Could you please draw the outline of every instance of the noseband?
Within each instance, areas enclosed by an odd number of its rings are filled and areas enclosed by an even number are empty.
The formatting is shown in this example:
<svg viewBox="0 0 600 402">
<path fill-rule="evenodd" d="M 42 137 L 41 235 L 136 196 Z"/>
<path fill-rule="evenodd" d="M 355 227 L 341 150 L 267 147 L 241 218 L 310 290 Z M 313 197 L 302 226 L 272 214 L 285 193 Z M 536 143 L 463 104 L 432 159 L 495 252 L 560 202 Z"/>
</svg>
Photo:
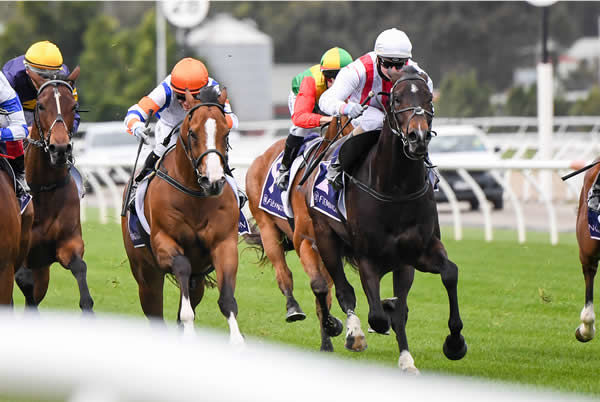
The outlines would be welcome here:
<svg viewBox="0 0 600 402">
<path fill-rule="evenodd" d="M 408 107 L 398 110 L 394 110 L 394 95 L 396 86 L 401 82 L 419 80 L 426 83 L 425 79 L 419 75 L 415 74 L 411 74 L 401 78 L 396 81 L 390 92 L 389 108 L 391 117 L 388 119 L 390 128 L 393 134 L 401 138 L 406 156 L 412 159 L 415 159 L 409 155 L 407 149 L 411 141 L 408 138 L 408 133 L 404 133 L 402 130 L 402 126 L 398 117 L 401 114 L 405 112 L 412 111 L 412 113 L 408 119 L 407 128 L 410 124 L 411 120 L 417 116 L 423 116 L 427 115 L 428 117 L 433 118 L 434 114 L 425 109 L 421 106 L 414 106 Z M 428 125 L 428 130 L 431 135 L 437 135 L 436 131 L 430 130 Z"/>
<path fill-rule="evenodd" d="M 63 118 L 60 103 L 60 93 L 58 90 L 58 85 L 64 85 L 69 89 L 70 93 L 74 92 L 72 86 L 67 82 L 63 80 L 49 80 L 41 85 L 37 92 L 37 99 L 45 88 L 51 85 L 53 86 L 54 95 L 57 107 L 57 115 L 55 119 L 48 130 L 47 135 L 44 132 L 40 121 L 39 114 L 41 110 L 39 107 L 39 103 L 36 103 L 34 114 L 34 120 L 41 138 L 40 141 L 29 138 L 28 142 L 35 146 L 43 149 L 47 154 L 49 151 L 48 146 L 54 126 L 58 123 L 62 123 L 67 130 L 70 141 L 73 135 L 73 130 L 68 128 Z"/>
<path fill-rule="evenodd" d="M 198 104 L 193 107 L 187 112 L 186 117 L 188 121 L 187 144 L 181 138 L 181 134 L 179 137 L 186 155 L 192 166 L 197 178 L 198 183 L 201 184 L 201 179 L 205 176 L 197 169 L 204 157 L 211 153 L 216 153 L 225 167 L 226 172 L 229 171 L 226 158 L 223 154 L 216 149 L 208 149 L 196 158 L 194 158 L 191 147 L 189 146 L 190 140 L 190 135 L 197 135 L 191 128 L 189 124 L 195 111 L 201 107 L 206 106 L 206 107 L 215 106 L 225 115 L 225 111 L 222 105 L 215 103 L 207 102 Z"/>
</svg>

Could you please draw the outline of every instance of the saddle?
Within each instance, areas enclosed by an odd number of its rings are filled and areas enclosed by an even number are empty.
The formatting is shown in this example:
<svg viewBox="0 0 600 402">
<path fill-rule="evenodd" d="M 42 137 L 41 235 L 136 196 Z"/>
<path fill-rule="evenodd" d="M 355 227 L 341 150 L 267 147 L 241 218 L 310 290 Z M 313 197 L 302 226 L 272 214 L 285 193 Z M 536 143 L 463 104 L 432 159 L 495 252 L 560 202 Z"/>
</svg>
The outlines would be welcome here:
<svg viewBox="0 0 600 402">
<path fill-rule="evenodd" d="M 359 161 L 366 156 L 368 152 L 377 142 L 381 131 L 379 130 L 372 131 L 366 132 L 357 135 L 343 137 L 340 141 L 344 140 L 341 145 L 339 152 L 338 158 L 343 171 L 350 173 Z"/>
</svg>

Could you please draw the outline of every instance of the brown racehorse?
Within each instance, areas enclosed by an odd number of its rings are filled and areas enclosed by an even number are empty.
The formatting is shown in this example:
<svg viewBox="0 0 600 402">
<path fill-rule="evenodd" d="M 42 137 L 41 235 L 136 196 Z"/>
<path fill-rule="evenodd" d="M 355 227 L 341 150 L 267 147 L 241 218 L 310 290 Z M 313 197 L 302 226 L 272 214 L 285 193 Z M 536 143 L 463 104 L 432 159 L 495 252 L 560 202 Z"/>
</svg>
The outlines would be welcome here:
<svg viewBox="0 0 600 402">
<path fill-rule="evenodd" d="M 37 100 L 34 114 L 35 122 L 32 127 L 28 146 L 25 155 L 27 180 L 30 185 L 35 207 L 35 215 L 32 231 L 31 247 L 25 263 L 26 267 L 17 272 L 17 283 L 25 295 L 27 307 L 36 308 L 46 295 L 49 282 L 49 269 L 52 263 L 58 262 L 72 273 L 77 281 L 80 294 L 79 306 L 83 311 L 92 312 L 93 304 L 86 280 L 87 266 L 83 260 L 84 248 L 80 219 L 80 201 L 77 186 L 69 171 L 72 163 L 72 142 L 74 117 L 78 105 L 73 92 L 73 86 L 81 70 L 77 66 L 70 75 L 63 79 L 48 80 L 31 71 L 31 77 L 38 88 Z"/>
<path fill-rule="evenodd" d="M 127 221 L 128 215 L 122 218 L 123 239 L 133 275 L 138 283 L 140 303 L 145 315 L 150 318 L 163 318 L 163 291 L 165 274 L 174 274 L 181 293 L 177 322 L 183 323 L 184 332 L 191 333 L 194 329 L 195 307 L 201 302 L 208 279 L 206 275 L 214 268 L 220 294 L 218 304 L 230 327 L 230 341 L 234 344 L 244 344 L 236 319 L 238 309 L 234 295 L 238 262 L 237 231 L 239 212 L 236 196 L 226 181 L 224 174 L 229 170 L 226 163 L 228 135 L 229 131 L 223 108 L 216 92 L 209 87 L 200 91 L 200 100 L 196 100 L 187 92 L 187 102 L 194 105 L 184 118 L 175 148 L 166 154 L 160 163 L 156 175 L 149 184 L 144 203 L 144 213 L 150 228 L 149 247 L 134 248 L 130 236 Z"/>
<path fill-rule="evenodd" d="M 31 202 L 21 216 L 19 202 L 16 196 L 14 188 L 14 182 L 2 165 L 9 169 L 8 163 L 4 160 L 0 160 L 0 204 L 2 207 L 0 210 L 0 235 L 3 239 L 3 245 L 0 249 L 0 304 L 5 305 L 11 304 L 14 284 L 14 273 L 17 267 L 21 265 L 28 251 L 31 232 L 31 227 L 33 220 L 33 206 Z"/>
<path fill-rule="evenodd" d="M 330 289 L 332 285 L 331 279 L 324 267 L 319 254 L 314 244 L 315 237 L 312 223 L 303 194 L 297 190 L 298 184 L 304 172 L 304 168 L 300 169 L 291 185 L 292 192 L 291 199 L 291 205 L 294 215 L 294 228 L 285 220 L 270 214 L 259 208 L 261 191 L 267 175 L 273 162 L 283 150 L 285 145 L 285 140 L 281 139 L 270 147 L 260 156 L 253 161 L 246 175 L 246 189 L 251 212 L 260 230 L 260 238 L 264 252 L 274 267 L 277 281 L 280 289 L 286 299 L 286 321 L 291 322 L 304 319 L 305 315 L 293 295 L 293 281 L 292 274 L 285 260 L 285 249 L 284 244 L 291 239 L 305 271 L 309 277 L 312 290 L 318 300 L 318 295 L 325 295 L 330 307 L 331 299 Z M 344 128 L 342 135 L 348 134 L 352 129 L 352 124 L 346 125 L 347 120 L 344 116 L 342 119 L 335 119 L 330 123 L 324 136 L 325 140 L 313 154 L 317 156 L 336 135 L 339 128 Z M 321 351 L 333 351 L 333 346 L 329 337 L 339 335 L 343 327 L 340 321 L 334 317 L 330 316 L 332 330 L 326 330 L 321 324 Z M 356 342 L 347 346 L 354 350 L 364 350 L 364 333 L 355 335 Z M 320 305 L 316 303 L 317 316 L 321 315 Z M 250 237 L 248 243 L 259 243 Z M 302 187 L 309 185 L 305 183 Z"/>
<path fill-rule="evenodd" d="M 595 334 L 595 318 L 593 302 L 593 291 L 594 279 L 597 272 L 600 255 L 600 241 L 590 237 L 590 233 L 588 225 L 588 213 L 587 196 L 590 189 L 593 185 L 597 176 L 600 172 L 600 165 L 597 165 L 585 173 L 583 186 L 579 198 L 579 205 L 576 226 L 576 234 L 579 247 L 579 256 L 585 281 L 585 303 L 580 315 L 581 323 L 576 330 L 575 335 L 580 342 L 586 342 L 592 340 Z"/>
</svg>

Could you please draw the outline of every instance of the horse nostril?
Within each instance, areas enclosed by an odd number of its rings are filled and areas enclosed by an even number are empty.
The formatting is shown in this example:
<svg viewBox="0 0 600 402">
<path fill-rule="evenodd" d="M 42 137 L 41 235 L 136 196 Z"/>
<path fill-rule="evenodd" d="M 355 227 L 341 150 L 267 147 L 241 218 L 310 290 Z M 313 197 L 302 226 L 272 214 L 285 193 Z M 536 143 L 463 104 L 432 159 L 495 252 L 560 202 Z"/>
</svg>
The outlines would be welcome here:
<svg viewBox="0 0 600 402">
<path fill-rule="evenodd" d="M 55 144 L 50 144 L 48 147 L 49 151 L 51 152 L 55 152 L 56 148 Z"/>
<path fill-rule="evenodd" d="M 418 140 L 418 136 L 416 132 L 413 131 L 408 134 L 408 141 L 411 142 L 416 142 Z"/>
<path fill-rule="evenodd" d="M 199 185 L 204 188 L 209 188 L 210 186 L 210 182 L 207 176 L 201 176 L 198 180 Z"/>
<path fill-rule="evenodd" d="M 72 151 L 72 144 L 70 143 L 68 144 L 67 145 L 66 152 L 69 153 Z"/>
</svg>

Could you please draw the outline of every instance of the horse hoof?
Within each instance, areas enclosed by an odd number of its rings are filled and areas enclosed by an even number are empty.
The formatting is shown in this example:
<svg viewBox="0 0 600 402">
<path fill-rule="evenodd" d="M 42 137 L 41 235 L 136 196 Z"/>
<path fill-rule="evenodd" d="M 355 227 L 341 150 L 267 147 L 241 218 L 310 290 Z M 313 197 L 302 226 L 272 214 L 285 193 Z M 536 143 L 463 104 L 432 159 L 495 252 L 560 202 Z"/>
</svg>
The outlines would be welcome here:
<svg viewBox="0 0 600 402">
<path fill-rule="evenodd" d="M 286 322 L 291 323 L 291 322 L 300 321 L 304 320 L 306 318 L 306 314 L 301 310 L 294 309 L 294 310 L 290 309 L 287 313 L 286 318 Z"/>
<path fill-rule="evenodd" d="M 320 350 L 322 352 L 333 352 L 334 350 L 333 345 L 330 339 L 328 337 L 327 340 L 324 340 L 321 345 Z"/>
<path fill-rule="evenodd" d="M 367 344 L 364 336 L 347 336 L 346 339 L 345 344 L 345 348 L 350 351 L 356 352 L 360 352 L 364 351 L 367 347 Z"/>
<path fill-rule="evenodd" d="M 343 325 L 342 321 L 335 317 L 331 315 L 330 315 L 325 323 L 325 330 L 328 336 L 332 337 L 336 337 L 340 335 L 342 333 L 343 329 Z"/>
<path fill-rule="evenodd" d="M 377 334 L 377 332 L 369 326 L 368 329 L 368 333 L 375 333 Z M 388 335 L 390 334 L 390 330 L 389 329 L 384 333 L 378 333 L 378 334 L 383 335 Z"/>
<path fill-rule="evenodd" d="M 593 336 L 587 338 L 582 335 L 580 329 L 580 327 L 578 327 L 575 332 L 575 336 L 577 340 L 583 343 L 591 341 L 593 338 Z"/>
<path fill-rule="evenodd" d="M 418 376 L 420 375 L 420 371 L 415 367 L 408 367 L 400 370 L 403 375 L 410 376 Z"/>
<path fill-rule="evenodd" d="M 463 336 L 461 334 L 458 341 L 453 339 L 452 335 L 448 335 L 444 343 L 443 348 L 443 352 L 446 357 L 451 360 L 460 360 L 466 355 L 467 351 L 467 345 L 465 341 Z"/>
</svg>

